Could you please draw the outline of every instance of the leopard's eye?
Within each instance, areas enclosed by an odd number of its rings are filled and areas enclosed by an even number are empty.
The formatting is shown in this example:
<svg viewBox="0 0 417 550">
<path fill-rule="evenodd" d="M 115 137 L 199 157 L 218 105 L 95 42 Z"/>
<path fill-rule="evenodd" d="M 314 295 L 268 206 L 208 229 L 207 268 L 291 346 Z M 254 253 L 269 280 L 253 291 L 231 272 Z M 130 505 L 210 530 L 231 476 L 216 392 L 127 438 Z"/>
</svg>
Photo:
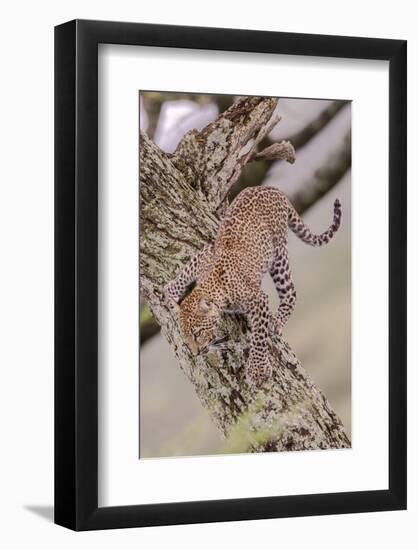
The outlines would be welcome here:
<svg viewBox="0 0 417 550">
<path fill-rule="evenodd" d="M 200 336 L 203 330 L 203 329 L 201 326 L 200 328 L 194 329 L 193 332 L 194 336 L 197 338 Z"/>
</svg>

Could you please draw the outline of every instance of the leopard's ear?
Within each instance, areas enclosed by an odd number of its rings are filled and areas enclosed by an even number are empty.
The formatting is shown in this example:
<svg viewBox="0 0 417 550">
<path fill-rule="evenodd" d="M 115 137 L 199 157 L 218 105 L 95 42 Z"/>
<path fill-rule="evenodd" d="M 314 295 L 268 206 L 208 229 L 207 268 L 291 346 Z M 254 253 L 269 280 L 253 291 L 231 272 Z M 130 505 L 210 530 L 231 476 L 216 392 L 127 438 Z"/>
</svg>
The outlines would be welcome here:
<svg viewBox="0 0 417 550">
<path fill-rule="evenodd" d="M 203 313 L 207 315 L 214 315 L 216 314 L 218 309 L 215 303 L 207 298 L 203 297 L 200 301 L 200 308 Z"/>
<path fill-rule="evenodd" d="M 200 301 L 200 308 L 202 312 L 208 314 L 212 306 L 212 304 L 210 301 L 203 297 Z"/>
</svg>

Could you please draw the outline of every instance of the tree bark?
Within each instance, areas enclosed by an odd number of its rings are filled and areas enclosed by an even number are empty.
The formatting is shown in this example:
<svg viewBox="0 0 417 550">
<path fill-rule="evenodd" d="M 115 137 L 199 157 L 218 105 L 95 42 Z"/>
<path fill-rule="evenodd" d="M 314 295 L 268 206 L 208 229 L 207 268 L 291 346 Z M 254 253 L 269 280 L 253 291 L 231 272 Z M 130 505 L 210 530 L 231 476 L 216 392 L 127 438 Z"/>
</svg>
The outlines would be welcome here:
<svg viewBox="0 0 417 550">
<path fill-rule="evenodd" d="M 278 121 L 276 110 L 278 100 L 269 98 L 251 97 L 238 100 L 214 122 L 200 132 L 192 131 L 186 134 L 173 155 L 165 154 L 142 132 L 140 142 L 140 276 L 141 294 L 152 311 L 178 360 L 179 366 L 192 384 L 202 404 L 218 427 L 230 442 L 230 450 L 251 452 L 351 447 L 349 439 L 340 420 L 325 397 L 306 372 L 286 342 L 280 337 L 272 336 L 269 342 L 273 375 L 261 388 L 250 387 L 245 381 L 244 370 L 248 354 L 250 330 L 244 318 L 239 316 L 225 316 L 220 327 L 229 339 L 220 351 L 194 357 L 181 337 L 176 315 L 166 303 L 163 288 L 189 259 L 215 237 L 229 189 L 238 179 L 245 164 L 256 158 L 258 145 Z M 290 144 L 283 143 L 275 152 L 291 161 L 294 151 Z"/>
</svg>

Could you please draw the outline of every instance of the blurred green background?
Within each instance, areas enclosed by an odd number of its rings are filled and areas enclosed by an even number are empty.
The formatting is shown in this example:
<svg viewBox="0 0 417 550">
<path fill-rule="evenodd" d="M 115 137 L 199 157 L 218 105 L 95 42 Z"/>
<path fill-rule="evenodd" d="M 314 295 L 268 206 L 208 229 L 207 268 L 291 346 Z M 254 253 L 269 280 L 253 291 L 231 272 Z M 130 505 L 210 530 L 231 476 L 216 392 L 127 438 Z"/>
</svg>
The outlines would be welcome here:
<svg viewBox="0 0 417 550">
<path fill-rule="evenodd" d="M 321 233 L 331 224 L 334 198 L 338 197 L 342 205 L 342 226 L 330 245 L 320 248 L 309 247 L 289 232 L 289 253 L 297 294 L 297 306 L 284 331 L 284 335 L 305 368 L 325 394 L 343 422 L 347 432 L 351 434 L 351 171 L 347 168 L 335 186 L 302 215 L 314 233 Z M 141 301 L 140 324 L 140 458 L 214 454 L 225 452 L 226 443 L 200 403 L 192 386 L 180 369 L 177 360 L 163 337 L 145 304 Z M 279 188 L 290 196 L 296 192 L 304 189 L 316 171 L 330 163 L 336 150 L 341 148 L 351 127 L 351 103 L 320 100 L 280 98 L 277 109 L 282 119 L 269 136 L 272 141 L 293 138 L 309 128 L 315 130 L 308 134 L 309 139 L 296 150 L 296 161 L 294 165 L 278 161 L 265 168 L 260 166 L 245 175 L 251 185 L 271 185 Z M 212 121 L 235 100 L 233 96 L 145 92 L 140 94 L 140 126 L 165 152 L 173 152 L 186 131 L 195 128 L 200 129 Z M 267 275 L 264 281 L 272 309 L 278 308 L 278 298 L 272 282 Z"/>
</svg>

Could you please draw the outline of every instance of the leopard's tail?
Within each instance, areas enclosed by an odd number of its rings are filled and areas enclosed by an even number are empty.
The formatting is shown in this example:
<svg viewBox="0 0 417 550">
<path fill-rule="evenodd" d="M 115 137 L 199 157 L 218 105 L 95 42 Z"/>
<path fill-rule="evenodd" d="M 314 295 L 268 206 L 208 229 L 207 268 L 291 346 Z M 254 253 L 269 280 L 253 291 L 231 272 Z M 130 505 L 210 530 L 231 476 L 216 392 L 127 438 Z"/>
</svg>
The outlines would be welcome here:
<svg viewBox="0 0 417 550">
<path fill-rule="evenodd" d="M 312 246 L 321 246 L 328 243 L 333 237 L 339 228 L 341 223 L 341 214 L 342 216 L 340 200 L 336 199 L 334 203 L 334 211 L 333 222 L 329 228 L 323 233 L 319 235 L 313 234 L 292 206 L 290 205 L 288 216 L 288 224 L 291 230 L 304 242 Z"/>
</svg>

